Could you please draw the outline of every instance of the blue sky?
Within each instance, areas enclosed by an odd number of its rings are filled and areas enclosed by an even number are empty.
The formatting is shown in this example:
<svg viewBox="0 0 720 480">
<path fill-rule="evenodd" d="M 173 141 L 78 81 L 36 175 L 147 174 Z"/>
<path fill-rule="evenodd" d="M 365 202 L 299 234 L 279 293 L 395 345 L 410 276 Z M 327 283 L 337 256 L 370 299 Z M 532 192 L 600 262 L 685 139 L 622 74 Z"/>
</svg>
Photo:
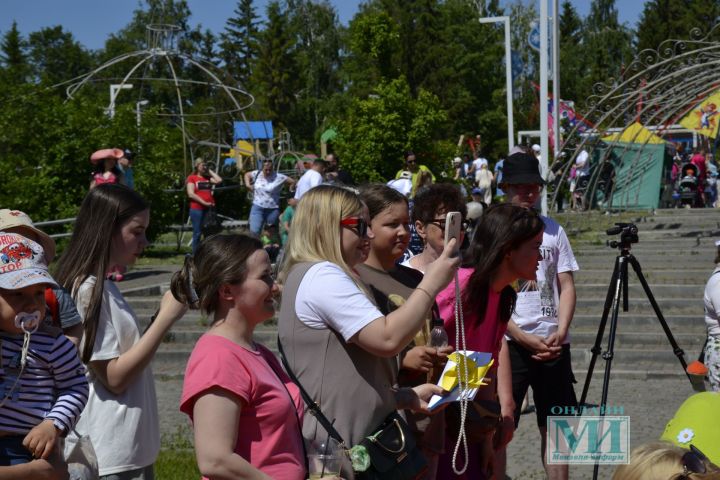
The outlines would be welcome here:
<svg viewBox="0 0 720 480">
<path fill-rule="evenodd" d="M 20 32 L 25 36 L 44 27 L 62 25 L 65 30 L 70 31 L 79 42 L 89 49 L 98 49 L 102 47 L 108 34 L 122 28 L 130 22 L 133 10 L 138 7 L 139 0 L 0 0 L 0 33 L 8 32 L 13 20 L 17 21 Z M 236 4 L 236 0 L 187 0 L 192 13 L 191 22 L 193 26 L 199 24 L 217 33 L 223 30 L 226 19 L 231 16 Z M 639 0 L 616 0 L 621 22 L 625 22 L 630 26 L 634 26 L 639 18 L 644 1 Z M 337 9 L 341 22 L 346 24 L 357 11 L 361 0 L 331 0 Z M 584 16 L 588 13 L 590 0 L 571 0 L 579 13 Z M 267 0 L 254 0 L 258 12 L 264 11 Z"/>
</svg>

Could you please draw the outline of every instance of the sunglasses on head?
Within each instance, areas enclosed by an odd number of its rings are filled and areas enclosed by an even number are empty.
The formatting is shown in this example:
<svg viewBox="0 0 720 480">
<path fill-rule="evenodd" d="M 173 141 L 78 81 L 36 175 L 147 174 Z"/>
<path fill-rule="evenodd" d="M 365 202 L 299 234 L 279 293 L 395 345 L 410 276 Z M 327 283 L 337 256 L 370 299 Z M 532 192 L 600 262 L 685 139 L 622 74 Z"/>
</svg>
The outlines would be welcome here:
<svg viewBox="0 0 720 480">
<path fill-rule="evenodd" d="M 367 235 L 368 229 L 368 222 L 364 218 L 358 217 L 347 217 L 349 218 L 342 219 L 340 223 L 341 226 L 350 228 L 355 230 L 359 237 L 363 238 Z"/>
<path fill-rule="evenodd" d="M 709 463 L 708 459 L 698 448 L 691 444 L 688 452 L 684 453 L 681 460 L 683 465 L 683 471 L 681 479 L 688 478 L 688 475 L 692 473 L 698 473 L 702 474 L 707 473 L 707 463 Z"/>
</svg>

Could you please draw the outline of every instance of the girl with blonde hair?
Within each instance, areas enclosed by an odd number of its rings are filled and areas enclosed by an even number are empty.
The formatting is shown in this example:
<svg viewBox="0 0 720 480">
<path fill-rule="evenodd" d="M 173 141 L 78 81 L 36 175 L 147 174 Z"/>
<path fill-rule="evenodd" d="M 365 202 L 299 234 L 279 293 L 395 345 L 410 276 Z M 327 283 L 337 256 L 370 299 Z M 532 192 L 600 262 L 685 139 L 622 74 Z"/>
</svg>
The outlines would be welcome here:
<svg viewBox="0 0 720 480">
<path fill-rule="evenodd" d="M 303 387 L 349 446 L 356 445 L 390 414 L 400 408 L 427 412 L 427 402 L 432 394 L 443 393 L 439 387 L 429 384 L 408 388 L 397 388 L 398 355 L 419 332 L 438 292 L 450 282 L 459 263 L 459 258 L 452 256 L 456 241 L 452 240 L 437 260 L 427 266 L 425 277 L 409 296 L 404 304 L 387 315 L 383 315 L 370 298 L 354 268 L 367 259 L 373 234 L 369 226 L 368 210 L 354 190 L 322 184 L 306 193 L 299 203 L 290 235 L 286 259 L 281 275 L 284 285 L 282 302 L 278 322 L 280 346 L 284 351 L 288 366 Z M 307 416 L 303 426 L 303 435 L 308 441 L 323 440 L 329 435 L 319 427 L 315 416 Z M 347 478 L 353 475 L 346 465 L 341 476 Z"/>
</svg>

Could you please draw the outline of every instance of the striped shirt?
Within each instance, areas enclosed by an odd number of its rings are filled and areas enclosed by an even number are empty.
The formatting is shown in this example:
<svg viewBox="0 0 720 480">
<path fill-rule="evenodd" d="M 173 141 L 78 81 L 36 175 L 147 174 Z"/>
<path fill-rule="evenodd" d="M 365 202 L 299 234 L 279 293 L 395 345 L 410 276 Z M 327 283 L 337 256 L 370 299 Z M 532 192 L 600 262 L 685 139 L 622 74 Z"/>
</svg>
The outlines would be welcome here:
<svg viewBox="0 0 720 480">
<path fill-rule="evenodd" d="M 79 358 L 75 346 L 63 334 L 53 334 L 53 330 L 42 328 L 32 334 L 25 368 L 16 386 L 12 389 L 20 372 L 21 353 L 24 335 L 0 332 L 0 349 L 2 353 L 0 373 L 0 432 L 25 434 L 46 419 L 51 419 L 56 427 L 63 433 L 69 432 L 77 421 L 87 402 L 89 390 L 84 367 Z"/>
</svg>

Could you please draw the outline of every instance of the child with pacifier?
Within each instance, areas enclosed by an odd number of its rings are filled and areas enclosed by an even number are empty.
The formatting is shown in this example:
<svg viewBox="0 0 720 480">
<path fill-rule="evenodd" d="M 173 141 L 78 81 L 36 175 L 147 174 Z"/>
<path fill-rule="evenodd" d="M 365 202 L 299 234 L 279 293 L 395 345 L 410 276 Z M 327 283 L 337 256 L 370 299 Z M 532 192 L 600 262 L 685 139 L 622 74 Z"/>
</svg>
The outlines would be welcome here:
<svg viewBox="0 0 720 480">
<path fill-rule="evenodd" d="M 74 426 L 86 404 L 89 390 L 84 367 L 78 357 L 76 348 L 62 333 L 60 329 L 49 326 L 40 320 L 45 316 L 45 287 L 57 287 L 55 280 L 49 275 L 43 249 L 38 243 L 15 233 L 0 232 L 0 466 L 16 465 L 31 462 L 35 459 L 47 459 L 53 451 L 57 452 L 56 444 L 59 437 L 64 437 Z"/>
</svg>

